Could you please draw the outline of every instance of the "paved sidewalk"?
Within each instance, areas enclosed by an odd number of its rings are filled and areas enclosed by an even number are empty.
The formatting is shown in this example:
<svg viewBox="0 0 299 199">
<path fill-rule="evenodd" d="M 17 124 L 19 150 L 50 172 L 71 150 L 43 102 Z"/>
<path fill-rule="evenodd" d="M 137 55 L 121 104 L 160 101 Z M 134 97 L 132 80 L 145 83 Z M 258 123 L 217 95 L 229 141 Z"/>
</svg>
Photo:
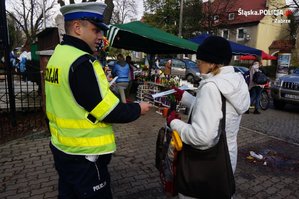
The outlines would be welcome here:
<svg viewBox="0 0 299 199">
<path fill-rule="evenodd" d="M 238 199 L 249 198 L 294 199 L 299 198 L 299 145 L 291 144 L 285 142 L 249 129 L 241 127 L 238 139 L 239 147 L 239 156 L 236 177 L 237 192 L 235 198 Z M 113 156 L 110 168 L 114 198 L 119 199 L 152 199 L 165 198 L 159 183 L 159 175 L 154 166 L 155 146 L 157 132 L 164 122 L 164 119 L 153 110 L 149 114 L 130 124 L 124 124 L 114 125 L 117 142 L 117 151 Z M 15 199 L 28 198 L 32 199 L 53 198 L 57 198 L 57 174 L 53 167 L 53 158 L 48 146 L 49 142 L 49 134 L 45 132 L 41 132 L 30 136 L 12 141 L 6 144 L 0 145 L 0 199 Z M 246 159 L 250 150 L 266 155 L 266 161 L 255 161 Z"/>
<path fill-rule="evenodd" d="M 250 114 L 244 114 L 242 120 L 242 126 L 244 126 L 266 134 L 271 136 L 278 137 L 291 143 L 299 143 L 299 115 L 299 106 L 294 106 L 287 104 L 283 110 L 278 110 L 271 107 L 271 108 L 265 111 L 261 111 L 261 115 L 252 114 L 253 110 L 250 110 Z"/>
</svg>

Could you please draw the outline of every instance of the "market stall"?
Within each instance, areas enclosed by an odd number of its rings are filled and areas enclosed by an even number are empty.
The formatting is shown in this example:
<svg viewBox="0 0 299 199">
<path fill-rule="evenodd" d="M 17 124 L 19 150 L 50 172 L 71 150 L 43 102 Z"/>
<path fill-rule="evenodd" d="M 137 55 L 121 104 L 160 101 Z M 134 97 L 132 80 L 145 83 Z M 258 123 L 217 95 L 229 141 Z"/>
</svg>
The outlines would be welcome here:
<svg viewBox="0 0 299 199">
<path fill-rule="evenodd" d="M 107 37 L 112 47 L 141 52 L 144 52 L 150 54 L 192 54 L 196 53 L 198 45 L 195 43 L 166 32 L 139 21 L 136 21 L 124 24 L 120 24 L 110 25 L 107 33 Z"/>
<path fill-rule="evenodd" d="M 197 44 L 161 30 L 139 21 L 129 22 L 131 23 L 110 25 L 107 33 L 107 37 L 112 47 L 143 52 L 151 55 L 151 57 L 156 54 L 195 54 L 197 50 L 198 46 Z M 158 107 L 169 107 L 171 99 L 171 96 L 168 95 L 157 98 L 153 98 L 152 95 L 153 94 L 170 89 L 173 86 L 179 86 L 182 81 L 173 78 L 169 79 L 164 77 L 160 70 L 154 71 L 153 75 L 151 76 L 153 61 L 150 61 L 147 71 L 141 71 L 138 75 L 144 79 L 140 80 L 137 92 L 137 99 L 150 102 Z"/>
<path fill-rule="evenodd" d="M 258 49 L 247 46 L 230 41 L 229 42 L 231 46 L 233 56 L 234 55 L 247 55 L 260 56 L 262 55 L 262 51 Z M 200 45 L 203 41 L 211 35 L 207 34 L 202 34 L 190 39 L 189 40 Z"/>
</svg>

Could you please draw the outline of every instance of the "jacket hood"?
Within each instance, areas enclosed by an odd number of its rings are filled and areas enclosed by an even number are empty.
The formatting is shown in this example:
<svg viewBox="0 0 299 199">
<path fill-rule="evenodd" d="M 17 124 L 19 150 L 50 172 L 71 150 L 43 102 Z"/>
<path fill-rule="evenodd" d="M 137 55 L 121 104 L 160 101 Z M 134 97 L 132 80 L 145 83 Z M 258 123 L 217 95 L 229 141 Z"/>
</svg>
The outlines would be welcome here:
<svg viewBox="0 0 299 199">
<path fill-rule="evenodd" d="M 242 75 L 242 74 L 235 72 L 233 67 L 231 66 L 220 67 L 220 73 L 215 76 L 214 76 L 210 74 L 202 75 L 203 80 L 200 84 L 200 86 L 204 85 L 206 83 L 211 82 L 215 83 L 218 88 L 227 100 L 228 102 L 232 104 L 232 105 L 239 114 L 241 114 L 245 113 L 248 109 L 250 105 L 250 97 L 247 84 L 246 83 Z"/>
</svg>

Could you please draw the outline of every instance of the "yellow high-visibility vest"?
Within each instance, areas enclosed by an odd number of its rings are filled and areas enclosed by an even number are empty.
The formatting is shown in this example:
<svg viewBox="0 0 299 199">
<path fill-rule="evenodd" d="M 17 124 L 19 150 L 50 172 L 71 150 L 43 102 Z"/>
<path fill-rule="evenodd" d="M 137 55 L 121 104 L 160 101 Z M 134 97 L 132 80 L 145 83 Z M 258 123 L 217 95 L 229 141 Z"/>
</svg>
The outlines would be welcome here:
<svg viewBox="0 0 299 199">
<path fill-rule="evenodd" d="M 113 153 L 116 149 L 114 133 L 111 125 L 100 121 L 109 114 L 117 105 L 119 103 L 119 99 L 110 91 L 108 82 L 100 64 L 97 60 L 92 62 L 93 67 L 97 80 L 102 98 L 102 101 L 90 112 L 87 111 L 76 102 L 69 85 L 69 75 L 70 67 L 75 60 L 87 53 L 71 46 L 65 45 L 57 45 L 54 52 L 49 61 L 46 68 L 45 79 L 46 109 L 48 119 L 51 133 L 51 141 L 54 146 L 65 153 L 83 155 L 95 155 Z M 88 118 L 91 114 L 97 120 L 92 122 Z"/>
</svg>

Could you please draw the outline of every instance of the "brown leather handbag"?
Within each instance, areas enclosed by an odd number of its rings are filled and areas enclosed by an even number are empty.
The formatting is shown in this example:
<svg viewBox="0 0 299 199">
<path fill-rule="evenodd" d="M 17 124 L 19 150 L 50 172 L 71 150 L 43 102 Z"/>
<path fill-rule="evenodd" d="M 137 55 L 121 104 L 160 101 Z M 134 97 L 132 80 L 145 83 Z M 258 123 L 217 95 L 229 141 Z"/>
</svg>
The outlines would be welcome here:
<svg viewBox="0 0 299 199">
<path fill-rule="evenodd" d="M 178 160 L 176 180 L 178 193 L 188 196 L 203 199 L 230 199 L 235 192 L 235 182 L 230 159 L 226 138 L 225 125 L 226 101 L 225 97 L 221 94 L 222 98 L 222 103 L 223 119 L 220 121 L 218 134 L 219 140 L 215 146 L 206 150 L 202 150 L 196 149 L 189 145 L 185 144 L 184 143 L 182 151 L 178 155 Z"/>
</svg>

